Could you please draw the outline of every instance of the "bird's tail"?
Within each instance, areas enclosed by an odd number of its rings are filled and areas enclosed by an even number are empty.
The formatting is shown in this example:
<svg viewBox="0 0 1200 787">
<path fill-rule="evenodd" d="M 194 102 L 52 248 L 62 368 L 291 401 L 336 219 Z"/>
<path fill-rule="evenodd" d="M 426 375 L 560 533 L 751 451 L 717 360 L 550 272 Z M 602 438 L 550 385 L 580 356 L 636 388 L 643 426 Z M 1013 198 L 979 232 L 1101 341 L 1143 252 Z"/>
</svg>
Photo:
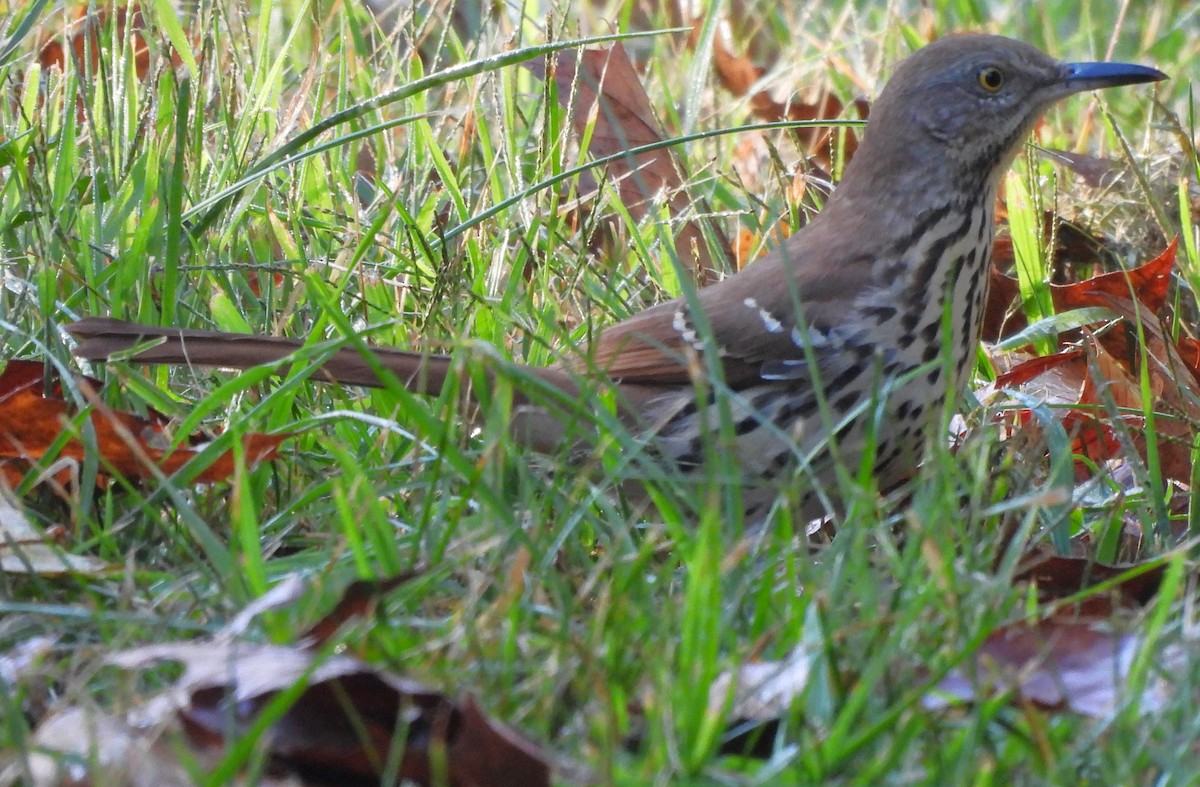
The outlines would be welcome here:
<svg viewBox="0 0 1200 787">
<path fill-rule="evenodd" d="M 281 365 L 307 344 L 303 341 L 289 338 L 235 333 L 212 330 L 182 329 L 145 325 L 106 318 L 92 317 L 73 323 L 65 329 L 79 342 L 74 351 L 76 355 L 87 360 L 104 361 L 114 357 L 143 363 L 243 369 L 272 364 Z M 386 369 L 407 388 L 417 393 L 438 395 L 452 371 L 450 356 L 372 347 L 369 354 L 355 348 L 344 347 L 331 352 L 315 371 L 315 378 L 335 383 L 379 387 L 386 384 L 376 368 Z"/>
</svg>

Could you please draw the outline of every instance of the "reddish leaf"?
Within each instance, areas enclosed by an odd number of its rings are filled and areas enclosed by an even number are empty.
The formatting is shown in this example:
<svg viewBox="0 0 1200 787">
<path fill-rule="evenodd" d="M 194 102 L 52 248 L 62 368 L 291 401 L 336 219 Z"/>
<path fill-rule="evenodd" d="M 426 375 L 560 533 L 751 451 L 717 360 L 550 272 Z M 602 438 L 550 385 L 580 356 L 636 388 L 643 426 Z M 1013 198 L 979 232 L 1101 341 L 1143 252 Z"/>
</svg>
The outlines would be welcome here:
<svg viewBox="0 0 1200 787">
<path fill-rule="evenodd" d="M 1059 413 L 1065 426 L 1074 438 L 1073 452 L 1098 460 L 1116 458 L 1120 453 L 1114 424 L 1096 420 L 1108 404 L 1124 409 L 1119 425 L 1130 432 L 1133 444 L 1146 462 L 1150 448 L 1143 413 L 1150 409 L 1154 414 L 1155 453 L 1163 477 L 1190 484 L 1192 473 L 1192 446 L 1200 416 L 1200 383 L 1180 357 L 1157 316 L 1127 299 L 1100 292 L 1095 295 L 1095 303 L 1111 309 L 1130 326 L 1137 325 L 1140 332 L 1113 332 L 1115 337 L 1100 338 L 1085 332 L 1083 348 L 1021 363 L 998 377 L 996 387 L 1020 388 L 1050 404 L 1080 407 Z M 1110 346 L 1123 347 L 1129 336 L 1140 336 L 1144 342 L 1143 351 L 1126 353 L 1122 358 L 1111 353 Z M 1148 374 L 1150 401 L 1144 403 L 1141 375 Z M 1087 474 L 1086 464 L 1076 463 L 1077 474 Z M 1135 360 L 1140 368 L 1133 370 Z"/>
<path fill-rule="evenodd" d="M 993 265 L 989 272 L 989 286 L 982 324 L 982 340 L 989 342 L 996 342 L 1025 328 L 1027 324 L 1024 315 L 1020 310 L 1010 315 L 1009 310 L 1018 297 L 1020 292 L 1018 280 L 1003 274 L 995 261 L 996 251 L 993 252 Z M 1002 241 L 998 238 L 993 247 L 998 247 Z"/>
<path fill-rule="evenodd" d="M 1197 380 L 1200 380 L 1200 341 L 1188 336 L 1181 336 L 1176 342 L 1176 346 L 1182 362 Z"/>
<path fill-rule="evenodd" d="M 1152 312 L 1157 313 L 1164 307 L 1175 259 L 1178 239 L 1176 237 L 1157 258 L 1133 270 L 1112 272 L 1070 285 L 1052 285 L 1051 290 L 1055 309 L 1059 312 L 1091 306 L 1108 306 L 1110 297 L 1128 300 L 1134 297 Z"/>
<path fill-rule="evenodd" d="M 1082 350 L 1069 350 L 1051 355 L 1034 357 L 1022 362 L 1003 373 L 998 375 L 994 383 L 995 388 L 1017 388 L 1026 384 L 1052 370 L 1061 368 L 1084 357 Z"/>
<path fill-rule="evenodd" d="M 1200 425 L 1200 381 L 1190 373 L 1161 321 L 1155 314 L 1139 308 L 1129 301 L 1110 296 L 1101 300 L 1132 325 L 1136 324 L 1144 344 L 1145 372 L 1150 379 L 1151 409 L 1155 413 L 1154 430 L 1159 467 L 1164 478 L 1179 480 L 1190 485 L 1192 478 L 1192 450 L 1196 430 Z M 1150 448 L 1143 430 L 1135 435 L 1135 444 L 1144 457 Z"/>
<path fill-rule="evenodd" d="M 1177 241 L 1173 241 L 1163 253 L 1153 260 L 1130 271 L 1116 271 L 1072 284 L 1049 286 L 1056 312 L 1089 306 L 1104 305 L 1103 297 L 1113 296 L 1131 299 L 1135 293 L 1138 300 L 1157 313 L 1163 308 L 1174 262 Z M 993 267 L 990 273 L 990 285 L 983 324 L 983 339 L 994 342 L 1013 335 L 1028 326 L 1025 316 L 1021 309 L 1012 314 L 1007 313 L 1020 294 L 1017 280 L 1000 272 L 1013 258 L 1010 238 L 1000 236 L 993 245 Z M 1059 221 L 1054 235 L 1058 244 L 1054 252 L 1056 263 L 1095 259 L 1094 248 L 1100 241 L 1088 237 L 1068 223 Z M 1049 234 L 1053 215 L 1048 213 L 1046 227 Z"/>
<path fill-rule="evenodd" d="M 378 599 L 392 590 L 418 576 L 418 571 L 409 571 L 383 580 L 358 580 L 348 586 L 334 609 L 300 636 L 301 641 L 311 642 L 314 647 L 326 642 L 351 618 L 368 616 Z"/>
<path fill-rule="evenodd" d="M 1177 238 L 1155 259 L 1130 271 L 1118 271 L 1100 275 L 1077 283 L 1049 286 L 1055 311 L 1059 313 L 1089 306 L 1107 306 L 1110 296 L 1130 300 L 1134 298 L 1156 314 L 1164 307 L 1176 255 Z M 1017 333 L 1027 325 L 1024 314 L 1019 311 L 1011 316 L 1007 312 L 1020 293 L 1017 279 L 1001 274 L 996 266 L 1002 265 L 1005 253 L 1011 260 L 1011 244 L 1007 238 L 1001 238 L 995 243 L 988 298 L 985 307 L 983 338 L 988 341 L 997 341 Z"/>
<path fill-rule="evenodd" d="M 1093 475 L 1092 465 L 1120 456 L 1120 443 L 1113 425 L 1101 419 L 1104 405 L 1110 404 L 1136 412 L 1141 407 L 1138 384 L 1090 333 L 1085 336 L 1086 350 L 1071 350 L 1048 356 L 1036 357 L 1021 363 L 996 378 L 995 387 L 1022 390 L 1045 404 L 1056 406 L 1054 414 L 1072 441 L 1071 452 L 1079 458 L 1075 463 L 1076 478 L 1080 481 Z M 1017 412 L 1017 419 L 1027 428 L 1039 428 L 1038 422 L 1027 409 Z M 1136 430 L 1142 426 L 1141 419 L 1133 414 L 1122 417 L 1124 427 Z M 1094 378 L 1097 372 L 1103 376 L 1099 381 Z"/>
<path fill-rule="evenodd" d="M 1087 558 L 1054 555 L 1039 555 L 1013 578 L 1017 582 L 1031 582 L 1036 584 L 1040 601 L 1047 601 L 1071 596 L 1098 585 L 1119 579 L 1106 593 L 1088 596 L 1075 611 L 1079 614 L 1095 616 L 1108 616 L 1117 607 L 1141 607 L 1150 602 L 1158 591 L 1165 569 L 1165 564 L 1159 563 L 1146 570 L 1137 570 L 1138 566 L 1115 566 L 1103 564 Z"/>
<path fill-rule="evenodd" d="M 134 64 L 138 79 L 145 79 L 150 70 L 150 50 L 143 34 L 146 26 L 140 6 L 135 4 L 104 7 L 91 11 L 88 6 L 79 6 L 76 17 L 62 38 L 53 38 L 44 43 L 37 58 L 43 68 L 64 68 L 69 53 L 77 69 L 93 75 L 98 70 L 101 50 L 109 46 L 111 35 L 105 31 L 110 19 L 114 20 L 117 38 L 128 41 L 134 57 Z M 172 61 L 175 66 L 182 65 L 178 54 L 172 49 Z"/>
<path fill-rule="evenodd" d="M 10 361 L 0 375 L 0 459 L 6 478 L 19 481 L 28 469 L 41 460 L 59 438 L 65 426 L 76 417 L 76 408 L 59 394 L 44 395 L 38 390 L 45 372 L 42 363 L 27 361 Z M 94 432 L 96 445 L 104 462 L 128 478 L 153 477 L 152 466 L 170 475 L 182 467 L 200 452 L 195 448 L 171 448 L 159 417 L 146 418 L 113 410 L 96 401 L 86 419 Z M 275 458 L 279 444 L 289 435 L 249 434 L 242 439 L 246 460 L 251 463 Z M 194 478 L 197 483 L 221 482 L 236 470 L 233 450 L 224 453 Z M 79 438 L 72 436 L 55 456 L 82 462 L 87 450 Z M 81 390 L 96 390 L 95 382 L 80 377 Z"/>
</svg>

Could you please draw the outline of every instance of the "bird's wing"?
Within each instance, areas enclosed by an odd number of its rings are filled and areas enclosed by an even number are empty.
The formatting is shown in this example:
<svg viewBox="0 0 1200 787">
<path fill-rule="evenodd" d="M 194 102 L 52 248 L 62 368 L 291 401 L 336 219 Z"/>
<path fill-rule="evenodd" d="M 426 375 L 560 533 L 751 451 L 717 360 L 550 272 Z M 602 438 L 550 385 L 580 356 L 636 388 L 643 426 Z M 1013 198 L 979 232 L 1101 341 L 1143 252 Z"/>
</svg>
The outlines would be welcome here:
<svg viewBox="0 0 1200 787">
<path fill-rule="evenodd" d="M 866 338 L 856 334 L 844 311 L 855 295 L 849 288 L 862 285 L 864 260 L 851 256 L 835 264 L 805 258 L 804 249 L 809 246 L 798 237 L 734 276 L 698 292 L 694 300 L 702 310 L 720 357 L 726 384 L 736 389 L 768 379 L 796 379 L 810 376 L 808 361 L 814 358 L 826 376 L 857 355 L 855 348 Z M 684 384 L 690 381 L 706 343 L 687 299 L 679 298 L 646 310 L 608 328 L 598 338 L 591 361 L 612 378 L 623 382 L 656 385 Z"/>
</svg>

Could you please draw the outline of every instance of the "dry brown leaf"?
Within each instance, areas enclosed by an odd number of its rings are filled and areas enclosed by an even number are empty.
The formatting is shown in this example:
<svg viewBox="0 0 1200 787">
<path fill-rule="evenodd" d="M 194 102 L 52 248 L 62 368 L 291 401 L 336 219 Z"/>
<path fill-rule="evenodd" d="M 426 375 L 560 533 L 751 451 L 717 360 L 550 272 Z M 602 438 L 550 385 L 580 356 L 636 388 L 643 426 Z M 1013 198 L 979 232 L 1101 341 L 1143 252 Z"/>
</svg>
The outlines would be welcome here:
<svg viewBox="0 0 1200 787">
<path fill-rule="evenodd" d="M 1091 306 L 1108 306 L 1112 297 L 1129 301 L 1134 298 L 1150 311 L 1157 313 L 1165 306 L 1168 290 L 1175 261 L 1178 239 L 1174 239 L 1158 257 L 1130 271 L 1118 271 L 1101 275 L 1071 285 L 1051 285 L 1051 292 L 1056 311 L 1060 312 Z"/>
<path fill-rule="evenodd" d="M 1148 568 L 1132 565 L 1107 565 L 1088 558 L 1049 554 L 1040 554 L 1027 561 L 1014 577 L 1014 582 L 1029 582 L 1036 585 L 1039 601 L 1046 602 L 1073 596 L 1103 583 L 1116 582 L 1106 592 L 1089 594 L 1068 611 L 1082 616 L 1099 617 L 1111 615 L 1118 608 L 1139 608 L 1149 603 L 1158 592 L 1166 565 L 1160 562 Z"/>
<path fill-rule="evenodd" d="M 526 786 L 549 785 L 553 767 L 549 757 L 530 741 L 508 727 L 486 716 L 471 697 L 456 703 L 441 692 L 391 674 L 344 655 L 329 655 L 295 647 L 243 642 L 229 635 L 209 640 L 158 644 L 112 654 L 106 662 L 127 670 L 142 669 L 164 661 L 180 663 L 184 671 L 173 686 L 171 718 L 178 720 L 192 749 L 201 757 L 226 748 L 232 736 L 244 735 L 255 724 L 261 711 L 281 693 L 303 683 L 305 688 L 271 726 L 262 743 L 274 766 L 307 778 L 318 778 L 342 785 L 374 785 L 394 765 L 393 777 L 419 784 Z M 354 600 L 344 600 L 339 609 L 358 606 Z"/>
<path fill-rule="evenodd" d="M 139 670 L 165 661 L 181 664 L 182 673 L 166 693 L 149 699 L 125 716 L 99 714 L 88 708 L 65 708 L 42 722 L 34 736 L 41 751 L 28 761 L 42 784 L 77 783 L 180 784 L 181 764 L 215 763 L 259 721 L 259 714 L 282 693 L 303 686 L 258 741 L 269 761 L 269 771 L 282 780 L 262 783 L 376 785 L 382 776 L 419 785 L 447 784 L 462 787 L 549 785 L 552 772 L 573 784 L 588 779 L 582 769 L 551 757 L 520 734 L 484 714 L 472 697 L 457 703 L 439 691 L 373 667 L 352 657 L 317 652 L 307 648 L 247 642 L 240 637 L 253 617 L 296 601 L 303 583 L 291 576 L 252 604 L 210 640 L 156 644 L 110 654 L 104 662 L 124 670 Z M 327 621 L 361 613 L 361 601 L 412 576 L 404 574 L 371 587 L 355 582 Z M 6 776 L 28 772 L 23 763 L 0 774 L 0 786 Z"/>
<path fill-rule="evenodd" d="M 1053 159 L 1063 164 L 1069 169 L 1079 175 L 1088 186 L 1095 188 L 1106 188 L 1114 185 L 1120 176 L 1121 162 L 1059 149 L 1044 148 L 1043 152 Z"/>
<path fill-rule="evenodd" d="M 56 385 L 48 396 L 41 392 L 46 372 L 41 362 L 15 360 L 9 362 L 0 376 L 0 466 L 10 485 L 17 485 L 30 468 L 43 459 L 58 440 L 67 424 L 76 419 L 76 407 L 61 396 L 61 388 Z M 197 444 L 172 449 L 161 418 L 147 418 L 112 410 L 93 397 L 93 409 L 86 419 L 95 435 L 95 443 L 101 455 L 103 472 L 110 466 L 127 478 L 154 478 L 154 467 L 167 474 L 174 473 L 193 459 L 200 451 Z M 247 463 L 274 459 L 280 444 L 288 435 L 248 434 L 242 440 Z M 236 467 L 234 453 L 230 449 L 194 477 L 197 483 L 219 482 L 231 477 Z M 81 439 L 71 436 L 57 454 L 57 458 L 83 462 L 87 449 Z M 79 378 L 80 390 L 95 392 L 99 387 L 97 381 Z"/>
<path fill-rule="evenodd" d="M 1084 358 L 1083 350 L 1067 350 L 1047 356 L 1038 356 L 1022 361 L 997 377 L 992 386 L 998 389 L 1022 387 L 1045 374 L 1072 365 Z M 1073 383 L 1057 386 L 1046 393 L 1056 392 L 1052 403 L 1059 404 L 1065 403 L 1072 404 L 1077 403 L 1082 384 L 1080 380 L 1077 384 Z M 1061 382 L 1069 378 L 1066 373 L 1061 373 L 1052 380 Z"/>
<path fill-rule="evenodd" d="M 1109 297 L 1136 299 L 1152 311 L 1159 312 L 1165 305 L 1176 256 L 1177 238 L 1156 258 L 1134 269 L 1103 274 L 1075 283 L 1063 285 L 1048 285 L 1056 313 L 1093 306 L 1107 306 Z M 1019 294 L 1017 279 L 1002 274 L 996 266 L 1003 266 L 1006 253 L 1011 260 L 1011 242 L 1005 237 L 995 243 L 988 298 L 985 308 L 983 339 L 994 342 L 1016 334 L 1027 326 L 1026 317 L 1019 311 L 1011 316 L 1007 313 Z M 1062 243 L 1064 236 L 1059 232 L 1060 245 L 1056 257 L 1088 255 L 1091 241 L 1080 236 L 1070 246 Z"/>
<path fill-rule="evenodd" d="M 1200 341 L 1188 336 L 1181 336 L 1176 341 L 1176 347 L 1180 356 L 1180 360 L 1196 379 L 1200 380 Z"/>
<path fill-rule="evenodd" d="M 1097 276 L 1080 283 L 1050 287 L 1055 309 L 1060 312 L 1091 307 L 1106 307 L 1124 322 L 1096 337 L 1085 329 L 1075 334 L 1082 348 L 1021 362 L 998 377 L 995 388 L 1018 388 L 1049 403 L 1074 407 L 1062 416 L 1064 425 L 1074 439 L 1073 451 L 1096 462 L 1119 456 L 1120 447 L 1114 425 L 1098 418 L 1104 406 L 1113 405 L 1127 412 L 1120 418 L 1145 461 L 1148 449 L 1143 413 L 1146 407 L 1163 416 L 1156 418 L 1157 450 L 1164 477 L 1188 482 L 1191 477 L 1191 445 L 1200 414 L 1196 401 L 1198 379 L 1169 338 L 1156 313 L 1165 308 L 1177 245 L 1174 240 L 1160 256 L 1136 269 Z M 1153 401 L 1144 403 L 1140 376 L 1143 357 L 1148 363 Z M 1017 290 L 1015 281 L 993 275 L 993 288 L 998 284 L 1002 297 Z M 1082 479 L 1090 472 L 1086 463 L 1076 462 L 1076 475 Z M 1145 343 L 1140 349 L 1134 345 L 1140 336 Z"/>
<path fill-rule="evenodd" d="M 1153 412 L 1156 460 L 1165 479 L 1192 482 L 1192 447 L 1200 421 L 1200 381 L 1184 359 L 1156 313 L 1165 307 L 1176 247 L 1174 242 L 1156 259 L 1132 271 L 1104 275 L 1073 285 L 1052 288 L 1056 309 L 1063 310 L 1090 307 L 1105 307 L 1123 322 L 1098 337 L 1084 330 L 1079 341 L 1083 348 L 1021 363 L 998 377 L 996 387 L 1018 388 L 1049 403 L 1075 407 L 1063 416 L 1064 424 L 1074 439 L 1073 451 L 1096 462 L 1121 455 L 1115 425 L 1099 418 L 1106 405 L 1122 409 L 1121 426 L 1129 432 L 1144 462 L 1149 462 L 1150 443 L 1145 412 Z M 1144 402 L 1141 375 L 1148 374 L 1151 401 Z M 1076 462 L 1076 475 L 1082 479 L 1090 472 L 1086 463 Z"/>
<path fill-rule="evenodd" d="M 1084 480 L 1093 474 L 1092 466 L 1120 456 L 1121 447 L 1114 427 L 1104 417 L 1104 406 L 1110 403 L 1122 408 L 1140 408 L 1139 387 L 1120 363 L 1115 360 L 1091 334 L 1086 334 L 1084 349 L 1066 351 L 1049 356 L 1036 357 L 1021 363 L 997 377 L 994 387 L 1020 391 L 1055 409 L 1054 414 L 1072 441 L 1071 451 L 1077 458 L 1074 465 L 1076 480 Z M 1028 429 L 1038 429 L 1041 425 L 1029 410 L 1021 409 L 1015 414 L 1019 424 Z M 1142 419 L 1135 415 L 1126 415 L 1121 419 L 1125 428 L 1137 431 L 1142 426 Z M 1096 380 L 1096 373 L 1103 375 L 1101 381 Z"/>
<path fill-rule="evenodd" d="M 750 108 L 755 117 L 766 122 L 790 121 L 805 122 L 840 119 L 847 108 L 837 97 L 823 89 L 813 101 L 807 102 L 796 99 L 785 102 L 776 101 L 766 90 L 753 90 L 766 70 L 753 64 L 748 57 L 734 54 L 732 44 L 720 34 L 713 37 L 713 64 L 719 83 L 728 91 L 738 97 L 748 97 Z M 834 144 L 838 137 L 838 128 L 816 126 L 795 128 L 794 133 L 799 146 L 813 163 L 827 170 L 831 168 L 835 159 Z M 857 135 L 847 128 L 844 135 L 842 158 L 846 162 L 852 157 L 858 146 Z M 870 110 L 867 102 L 860 99 L 853 104 L 860 118 L 865 120 Z M 704 20 L 699 19 L 693 26 L 690 42 L 694 47 Z"/>
<path fill-rule="evenodd" d="M 1155 398 L 1150 409 L 1155 415 L 1154 423 L 1159 467 L 1164 478 L 1192 483 L 1192 449 L 1200 423 L 1200 381 L 1189 371 L 1158 316 L 1125 300 L 1109 296 L 1106 304 L 1132 325 L 1136 325 L 1144 344 L 1145 371 L 1150 377 L 1150 392 Z M 1149 449 L 1144 430 L 1134 435 L 1135 444 L 1144 457 Z"/>
<path fill-rule="evenodd" d="M 938 694 L 926 696 L 925 707 L 940 708 L 950 704 L 950 699 L 965 701 L 985 700 L 998 693 L 1012 693 L 1017 700 L 1049 711 L 1069 711 L 1096 718 L 1108 717 L 1131 699 L 1127 682 L 1135 655 L 1142 642 L 1136 635 L 1116 631 L 1108 618 L 1080 618 L 1072 615 L 1047 619 L 1030 624 L 1017 624 L 999 629 L 989 636 L 971 660 L 971 666 L 954 670 L 938 684 Z M 1154 682 L 1134 698 L 1140 711 L 1145 713 L 1161 706 L 1167 698 L 1165 687 Z M 1172 648 L 1162 655 L 1163 662 L 1178 661 L 1183 654 Z"/>
<path fill-rule="evenodd" d="M 657 143 L 665 139 L 639 77 L 624 48 L 618 43 L 609 49 L 560 52 L 551 70 L 560 103 L 566 108 L 574 131 L 582 139 L 591 130 L 588 152 L 596 158 L 619 154 L 633 148 Z M 628 156 L 619 156 L 605 164 L 605 172 L 616 185 L 622 201 L 634 219 L 643 218 L 658 195 L 664 194 L 672 217 L 682 217 L 691 206 L 681 162 L 670 147 Z M 700 283 L 706 283 L 714 276 L 716 268 L 699 226 L 694 219 L 682 223 L 675 235 L 675 249 L 681 263 L 694 269 Z M 548 77 L 545 61 L 531 61 L 526 67 L 543 78 Z M 693 212 L 703 215 L 708 212 L 702 205 Z"/>
<path fill-rule="evenodd" d="M 315 647 L 327 642 L 351 619 L 370 615 L 379 599 L 392 590 L 416 577 L 420 573 L 414 570 L 381 580 L 361 580 L 354 582 L 343 591 L 342 596 L 335 608 L 300 636 L 300 640 L 309 643 Z"/>
</svg>

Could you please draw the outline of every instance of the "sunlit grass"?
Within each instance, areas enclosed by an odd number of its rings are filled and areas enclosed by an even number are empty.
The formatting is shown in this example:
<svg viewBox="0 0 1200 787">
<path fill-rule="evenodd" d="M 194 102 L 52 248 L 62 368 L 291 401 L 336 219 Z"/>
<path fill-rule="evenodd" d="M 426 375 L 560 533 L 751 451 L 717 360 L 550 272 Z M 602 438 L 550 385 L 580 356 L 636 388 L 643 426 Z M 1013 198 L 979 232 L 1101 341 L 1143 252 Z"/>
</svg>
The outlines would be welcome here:
<svg viewBox="0 0 1200 787">
<path fill-rule="evenodd" d="M 129 570 L 106 578 L 30 579 L 0 575 L 0 654 L 30 635 L 56 635 L 54 656 L 14 692 L 0 691 L 0 752 L 19 751 L 49 701 L 116 703 L 128 691 L 95 674 L 98 656 L 114 648 L 211 631 L 285 573 L 300 571 L 315 579 L 314 608 L 350 580 L 421 567 L 421 578 L 397 590 L 374 624 L 347 632 L 347 647 L 386 667 L 480 699 L 488 711 L 618 783 L 671 783 L 693 778 L 725 783 L 1052 781 L 1123 783 L 1195 773 L 1194 675 L 1174 675 L 1173 702 L 1149 719 L 1124 712 L 1102 723 L 996 701 L 944 714 L 922 710 L 924 691 L 997 627 L 1029 616 L 1027 591 L 1011 583 L 1021 548 L 1048 540 L 1058 510 L 1039 495 L 1046 473 L 1011 460 L 998 470 L 994 440 L 983 436 L 956 455 L 936 449 L 908 507 L 861 504 L 831 546 L 811 555 L 788 522 L 748 536 L 720 487 L 682 486 L 668 474 L 652 479 L 660 510 L 643 517 L 618 494 L 634 450 L 619 432 L 596 454 L 532 459 L 507 437 L 511 373 L 485 394 L 480 419 L 468 423 L 457 390 L 426 400 L 394 386 L 371 392 L 312 383 L 304 363 L 282 378 L 112 365 L 101 371 L 114 407 L 167 413 L 180 435 L 211 428 L 230 447 L 242 432 L 291 432 L 280 460 L 203 488 L 172 479 L 77 489 L 66 502 L 32 491 L 31 515 L 68 525 L 68 546 Z M 576 166 L 569 122 L 543 83 L 517 64 L 576 37 L 607 34 L 620 13 L 497 10 L 460 41 L 455 27 L 417 16 L 389 41 L 363 7 L 292 2 L 199 7 L 183 19 L 197 73 L 162 56 L 173 29 L 149 10 L 150 70 L 139 76 L 130 44 L 102 25 L 95 66 L 37 67 L 39 43 L 64 27 L 71 13 L 47 6 L 24 31 L 21 8 L 0 8 L 4 30 L 24 34 L 0 69 L 0 253 L 4 266 L 0 308 L 7 357 L 47 357 L 76 370 L 60 326 L 85 315 L 353 341 L 460 351 L 469 370 L 486 341 L 502 356 L 548 364 L 610 323 L 680 290 L 680 272 L 670 266 L 665 210 L 634 223 L 609 184 L 580 212 L 567 209 L 589 186 L 579 175 L 496 207 Z M 745 11 L 769 85 L 786 93 L 828 84 L 845 99 L 876 95 L 894 64 L 930 30 L 984 29 L 1025 39 L 1069 60 L 1103 57 L 1118 22 L 1113 4 L 1050 2 L 993 16 L 969 2 L 883 8 L 757 6 Z M 1153 192 L 1122 184 L 1120 223 L 1095 210 L 1096 232 L 1112 236 L 1131 265 L 1155 254 L 1160 234 L 1181 234 L 1180 300 L 1194 304 L 1200 234 L 1195 215 L 1200 162 L 1147 120 L 1146 89 L 1105 94 L 1112 121 L 1081 96 L 1053 112 L 1041 142 L 1122 157 L 1118 128 L 1136 157 L 1173 160 L 1174 168 L 1149 168 Z M 780 659 L 800 645 L 815 657 L 810 687 L 784 718 L 785 746 L 767 763 L 716 755 L 724 728 L 706 709 L 708 684 L 720 671 L 756 659 Z M 799 216 L 786 199 L 797 155 L 783 131 L 766 134 L 774 154 L 743 153 L 744 134 L 706 137 L 681 148 L 714 223 L 731 235 L 743 216 Z M 681 34 L 626 40 L 645 68 L 644 83 L 669 134 L 751 123 L 745 103 L 722 93 Z M 1194 136 L 1188 80 L 1200 68 L 1200 18 L 1188 2 L 1161 2 L 1122 22 L 1112 58 L 1156 64 L 1174 77 L 1157 95 Z M 1031 153 L 1012 176 L 1033 191 L 1031 205 L 1056 205 L 1065 174 Z M 1166 598 L 1165 641 L 1178 641 L 1188 630 L 1189 595 Z M 286 641 L 304 610 L 274 616 L 255 635 Z M 669 28 L 677 21 L 653 14 L 648 27 Z M 1019 243 L 1041 249 L 1033 228 Z"/>
</svg>

